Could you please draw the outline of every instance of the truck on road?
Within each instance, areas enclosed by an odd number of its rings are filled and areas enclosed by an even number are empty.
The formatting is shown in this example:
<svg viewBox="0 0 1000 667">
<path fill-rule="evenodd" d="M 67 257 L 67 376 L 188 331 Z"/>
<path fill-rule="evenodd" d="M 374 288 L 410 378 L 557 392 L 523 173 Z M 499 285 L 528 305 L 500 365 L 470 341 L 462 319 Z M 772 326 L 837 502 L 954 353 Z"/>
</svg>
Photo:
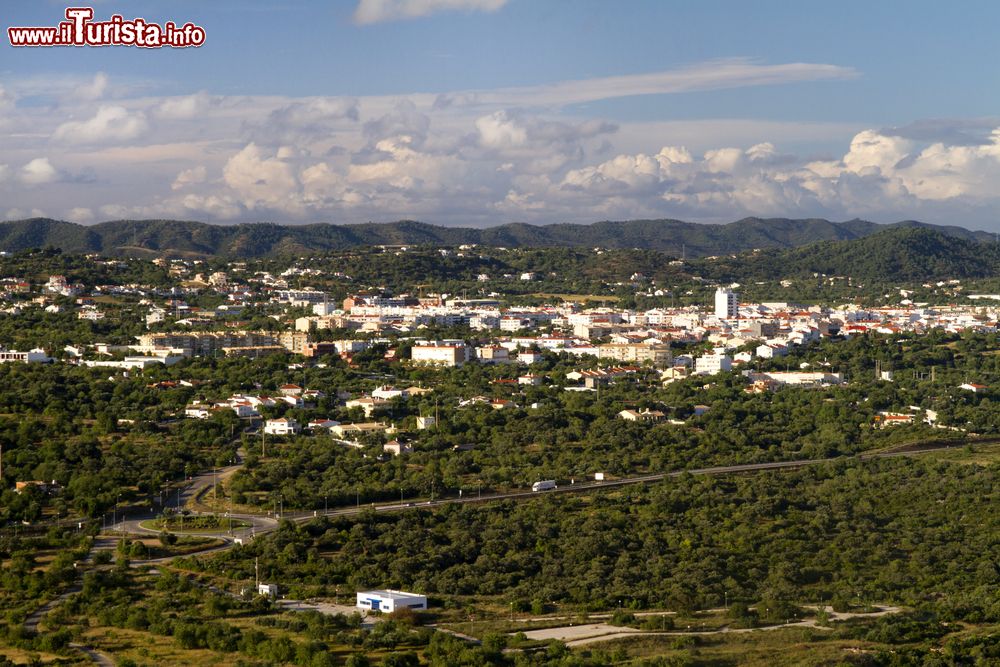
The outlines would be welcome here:
<svg viewBox="0 0 1000 667">
<path fill-rule="evenodd" d="M 532 487 L 532 491 L 536 492 L 554 489 L 558 487 L 557 486 L 555 480 L 544 480 L 533 483 Z"/>
</svg>

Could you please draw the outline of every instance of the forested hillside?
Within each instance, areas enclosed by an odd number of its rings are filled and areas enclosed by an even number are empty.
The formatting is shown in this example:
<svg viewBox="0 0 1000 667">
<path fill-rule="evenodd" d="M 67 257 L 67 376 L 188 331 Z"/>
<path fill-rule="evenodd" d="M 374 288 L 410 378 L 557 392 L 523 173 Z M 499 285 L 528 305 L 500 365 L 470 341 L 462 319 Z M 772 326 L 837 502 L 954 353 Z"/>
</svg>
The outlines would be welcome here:
<svg viewBox="0 0 1000 667">
<path fill-rule="evenodd" d="M 852 240 L 884 230 L 886 226 L 859 220 L 837 223 L 819 219 L 800 220 L 747 218 L 724 225 L 694 223 L 672 220 L 603 221 L 588 225 L 562 224 L 539 226 L 516 223 L 483 229 L 436 226 L 410 220 L 390 223 L 285 225 L 260 223 L 226 226 L 187 221 L 161 220 L 119 220 L 88 226 L 41 218 L 0 223 L 0 249 L 9 252 L 50 245 L 72 253 L 99 253 L 118 256 L 171 256 L 245 258 L 299 254 L 373 245 L 422 245 L 451 246 L 475 244 L 497 247 L 589 247 L 654 249 L 680 258 L 727 254 L 766 248 L 791 248 L 820 241 Z M 956 227 L 933 226 L 906 220 L 889 227 L 933 229 L 948 236 L 970 241 L 988 240 L 993 236 Z"/>
<path fill-rule="evenodd" d="M 890 228 L 857 240 L 821 242 L 793 249 L 763 251 L 701 261 L 696 264 L 703 276 L 723 280 L 768 280 L 816 274 L 831 276 L 849 276 L 856 280 L 876 282 L 913 281 L 949 278 L 986 278 L 1000 273 L 1000 244 L 959 238 L 931 228 Z"/>
</svg>

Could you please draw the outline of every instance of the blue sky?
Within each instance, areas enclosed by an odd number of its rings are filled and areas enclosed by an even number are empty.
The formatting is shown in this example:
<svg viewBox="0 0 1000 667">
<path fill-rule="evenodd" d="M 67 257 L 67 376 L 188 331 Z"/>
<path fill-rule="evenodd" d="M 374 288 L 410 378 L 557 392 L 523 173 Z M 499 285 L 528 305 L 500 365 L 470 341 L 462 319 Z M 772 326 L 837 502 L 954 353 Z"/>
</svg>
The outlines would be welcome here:
<svg viewBox="0 0 1000 667">
<path fill-rule="evenodd" d="M 950 10 L 944 3 L 498 0 L 291 0 L 284 2 L 102 0 L 93 4 L 98 21 L 115 13 L 159 23 L 193 21 L 207 30 L 207 43 L 199 49 L 73 48 L 0 48 L 0 218 L 42 215 L 88 223 L 124 217 L 167 217 L 213 221 L 348 222 L 413 218 L 441 224 L 481 226 L 513 221 L 540 223 L 670 216 L 706 222 L 729 221 L 749 215 L 894 220 L 909 218 L 994 230 L 1000 229 L 1000 69 L 995 36 L 1000 4 L 970 1 Z M 65 3 L 9 0 L 3 26 L 54 26 L 62 17 Z"/>
</svg>

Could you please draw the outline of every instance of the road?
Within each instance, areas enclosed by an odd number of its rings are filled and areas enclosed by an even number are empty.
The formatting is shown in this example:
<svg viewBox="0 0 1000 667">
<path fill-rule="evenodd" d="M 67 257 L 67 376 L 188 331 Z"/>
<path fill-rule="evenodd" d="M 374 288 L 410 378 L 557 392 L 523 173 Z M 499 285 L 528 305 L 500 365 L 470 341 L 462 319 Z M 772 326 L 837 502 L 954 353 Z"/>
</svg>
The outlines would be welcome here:
<svg viewBox="0 0 1000 667">
<path fill-rule="evenodd" d="M 38 608 L 25 619 L 24 628 L 31 634 L 37 634 L 40 626 L 46 615 L 74 594 L 80 592 L 83 586 L 80 578 L 85 568 L 78 568 L 77 580 L 66 590 L 62 594 Z M 81 652 L 93 662 L 101 667 L 115 667 L 115 662 L 109 656 L 91 647 L 71 642 L 69 647 Z M 94 554 L 101 550 L 110 550 L 115 548 L 116 540 L 110 540 L 106 538 L 96 538 L 93 543 L 84 563 L 92 563 Z"/>
<path fill-rule="evenodd" d="M 604 623 L 595 623 L 557 627 L 526 631 L 524 633 L 527 638 L 533 640 L 557 640 L 565 642 L 568 647 L 575 647 L 622 638 L 624 636 L 632 637 L 641 636 L 687 636 L 729 634 L 739 634 L 777 630 L 785 628 L 804 627 L 819 629 L 830 629 L 820 625 L 814 618 L 789 623 L 763 626 L 754 628 L 732 628 L 728 626 L 713 630 L 664 631 L 660 632 L 640 630 L 635 628 L 611 625 Z M 835 612 L 827 608 L 830 621 L 840 621 L 856 618 L 873 618 L 902 612 L 902 608 L 894 606 L 882 606 L 876 612 L 866 613 Z M 817 611 L 824 607 L 808 607 Z"/>
<path fill-rule="evenodd" d="M 933 444 L 918 449 L 896 450 L 808 460 L 785 461 L 730 465 L 678 470 L 660 473 L 654 473 L 604 481 L 588 481 L 560 486 L 551 490 L 536 492 L 528 490 L 489 494 L 442 498 L 430 501 L 414 501 L 401 503 L 371 504 L 325 511 L 297 512 L 286 512 L 283 517 L 296 521 L 306 521 L 317 516 L 350 516 L 373 510 L 379 512 L 411 510 L 453 504 L 467 504 L 493 502 L 499 500 L 520 500 L 564 493 L 574 493 L 639 484 L 646 484 L 687 475 L 700 476 L 716 476 L 754 472 L 799 469 L 838 461 L 867 460 L 905 456 L 915 456 L 920 454 L 963 446 L 958 444 Z"/>
<path fill-rule="evenodd" d="M 646 484 L 687 475 L 702 476 L 716 476 L 782 470 L 793 470 L 840 461 L 867 460 L 915 455 L 963 446 L 955 443 L 932 443 L 925 446 L 910 446 L 904 449 L 865 453 L 858 455 L 805 460 L 756 463 L 716 466 L 647 474 L 606 481 L 584 481 L 538 492 L 528 490 L 478 495 L 469 495 L 399 503 L 368 504 L 322 511 L 287 511 L 279 517 L 302 523 L 318 516 L 338 517 L 358 515 L 367 512 L 395 512 L 431 508 L 446 505 L 484 503 L 502 500 L 525 500 L 542 496 L 575 493 L 640 484 Z M 250 522 L 252 526 L 230 535 L 226 532 L 197 534 L 232 541 L 235 536 L 245 539 L 270 532 L 277 528 L 278 520 L 269 516 L 233 513 L 233 517 Z M 216 474 L 211 471 L 194 476 L 188 488 L 180 493 L 181 507 L 215 482 Z M 140 522 L 153 517 L 151 513 L 116 523 L 115 529 L 127 533 L 140 534 L 158 532 L 139 526 Z M 235 465 L 218 469 L 218 476 L 231 474 L 244 465 L 241 461 Z M 226 549 L 228 545 L 211 549 L 215 551 Z"/>
</svg>

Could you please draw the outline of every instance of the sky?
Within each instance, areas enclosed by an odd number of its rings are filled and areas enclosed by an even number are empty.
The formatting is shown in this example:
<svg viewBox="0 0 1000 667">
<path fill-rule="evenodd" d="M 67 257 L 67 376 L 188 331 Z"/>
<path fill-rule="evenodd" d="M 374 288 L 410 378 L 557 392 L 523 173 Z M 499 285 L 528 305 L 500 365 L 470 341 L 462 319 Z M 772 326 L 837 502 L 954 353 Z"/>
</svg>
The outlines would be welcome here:
<svg viewBox="0 0 1000 667">
<path fill-rule="evenodd" d="M 0 220 L 44 216 L 87 224 L 122 218 L 168 218 L 211 222 L 346 223 L 414 219 L 437 224 L 481 227 L 518 221 L 539 224 L 656 217 L 723 223 L 749 216 L 924 221 L 1000 232 L 1000 56 L 994 26 L 1000 24 L 1000 3 L 990 1 L 897 3 L 845 0 L 836 3 L 732 0 L 211 0 L 92 0 L 95 22 L 122 17 L 201 26 L 207 37 L 199 48 L 73 47 L 13 48 L 5 32 L 10 27 L 58 25 L 68 5 L 50 0 L 5 0 L 0 43 Z"/>
</svg>

